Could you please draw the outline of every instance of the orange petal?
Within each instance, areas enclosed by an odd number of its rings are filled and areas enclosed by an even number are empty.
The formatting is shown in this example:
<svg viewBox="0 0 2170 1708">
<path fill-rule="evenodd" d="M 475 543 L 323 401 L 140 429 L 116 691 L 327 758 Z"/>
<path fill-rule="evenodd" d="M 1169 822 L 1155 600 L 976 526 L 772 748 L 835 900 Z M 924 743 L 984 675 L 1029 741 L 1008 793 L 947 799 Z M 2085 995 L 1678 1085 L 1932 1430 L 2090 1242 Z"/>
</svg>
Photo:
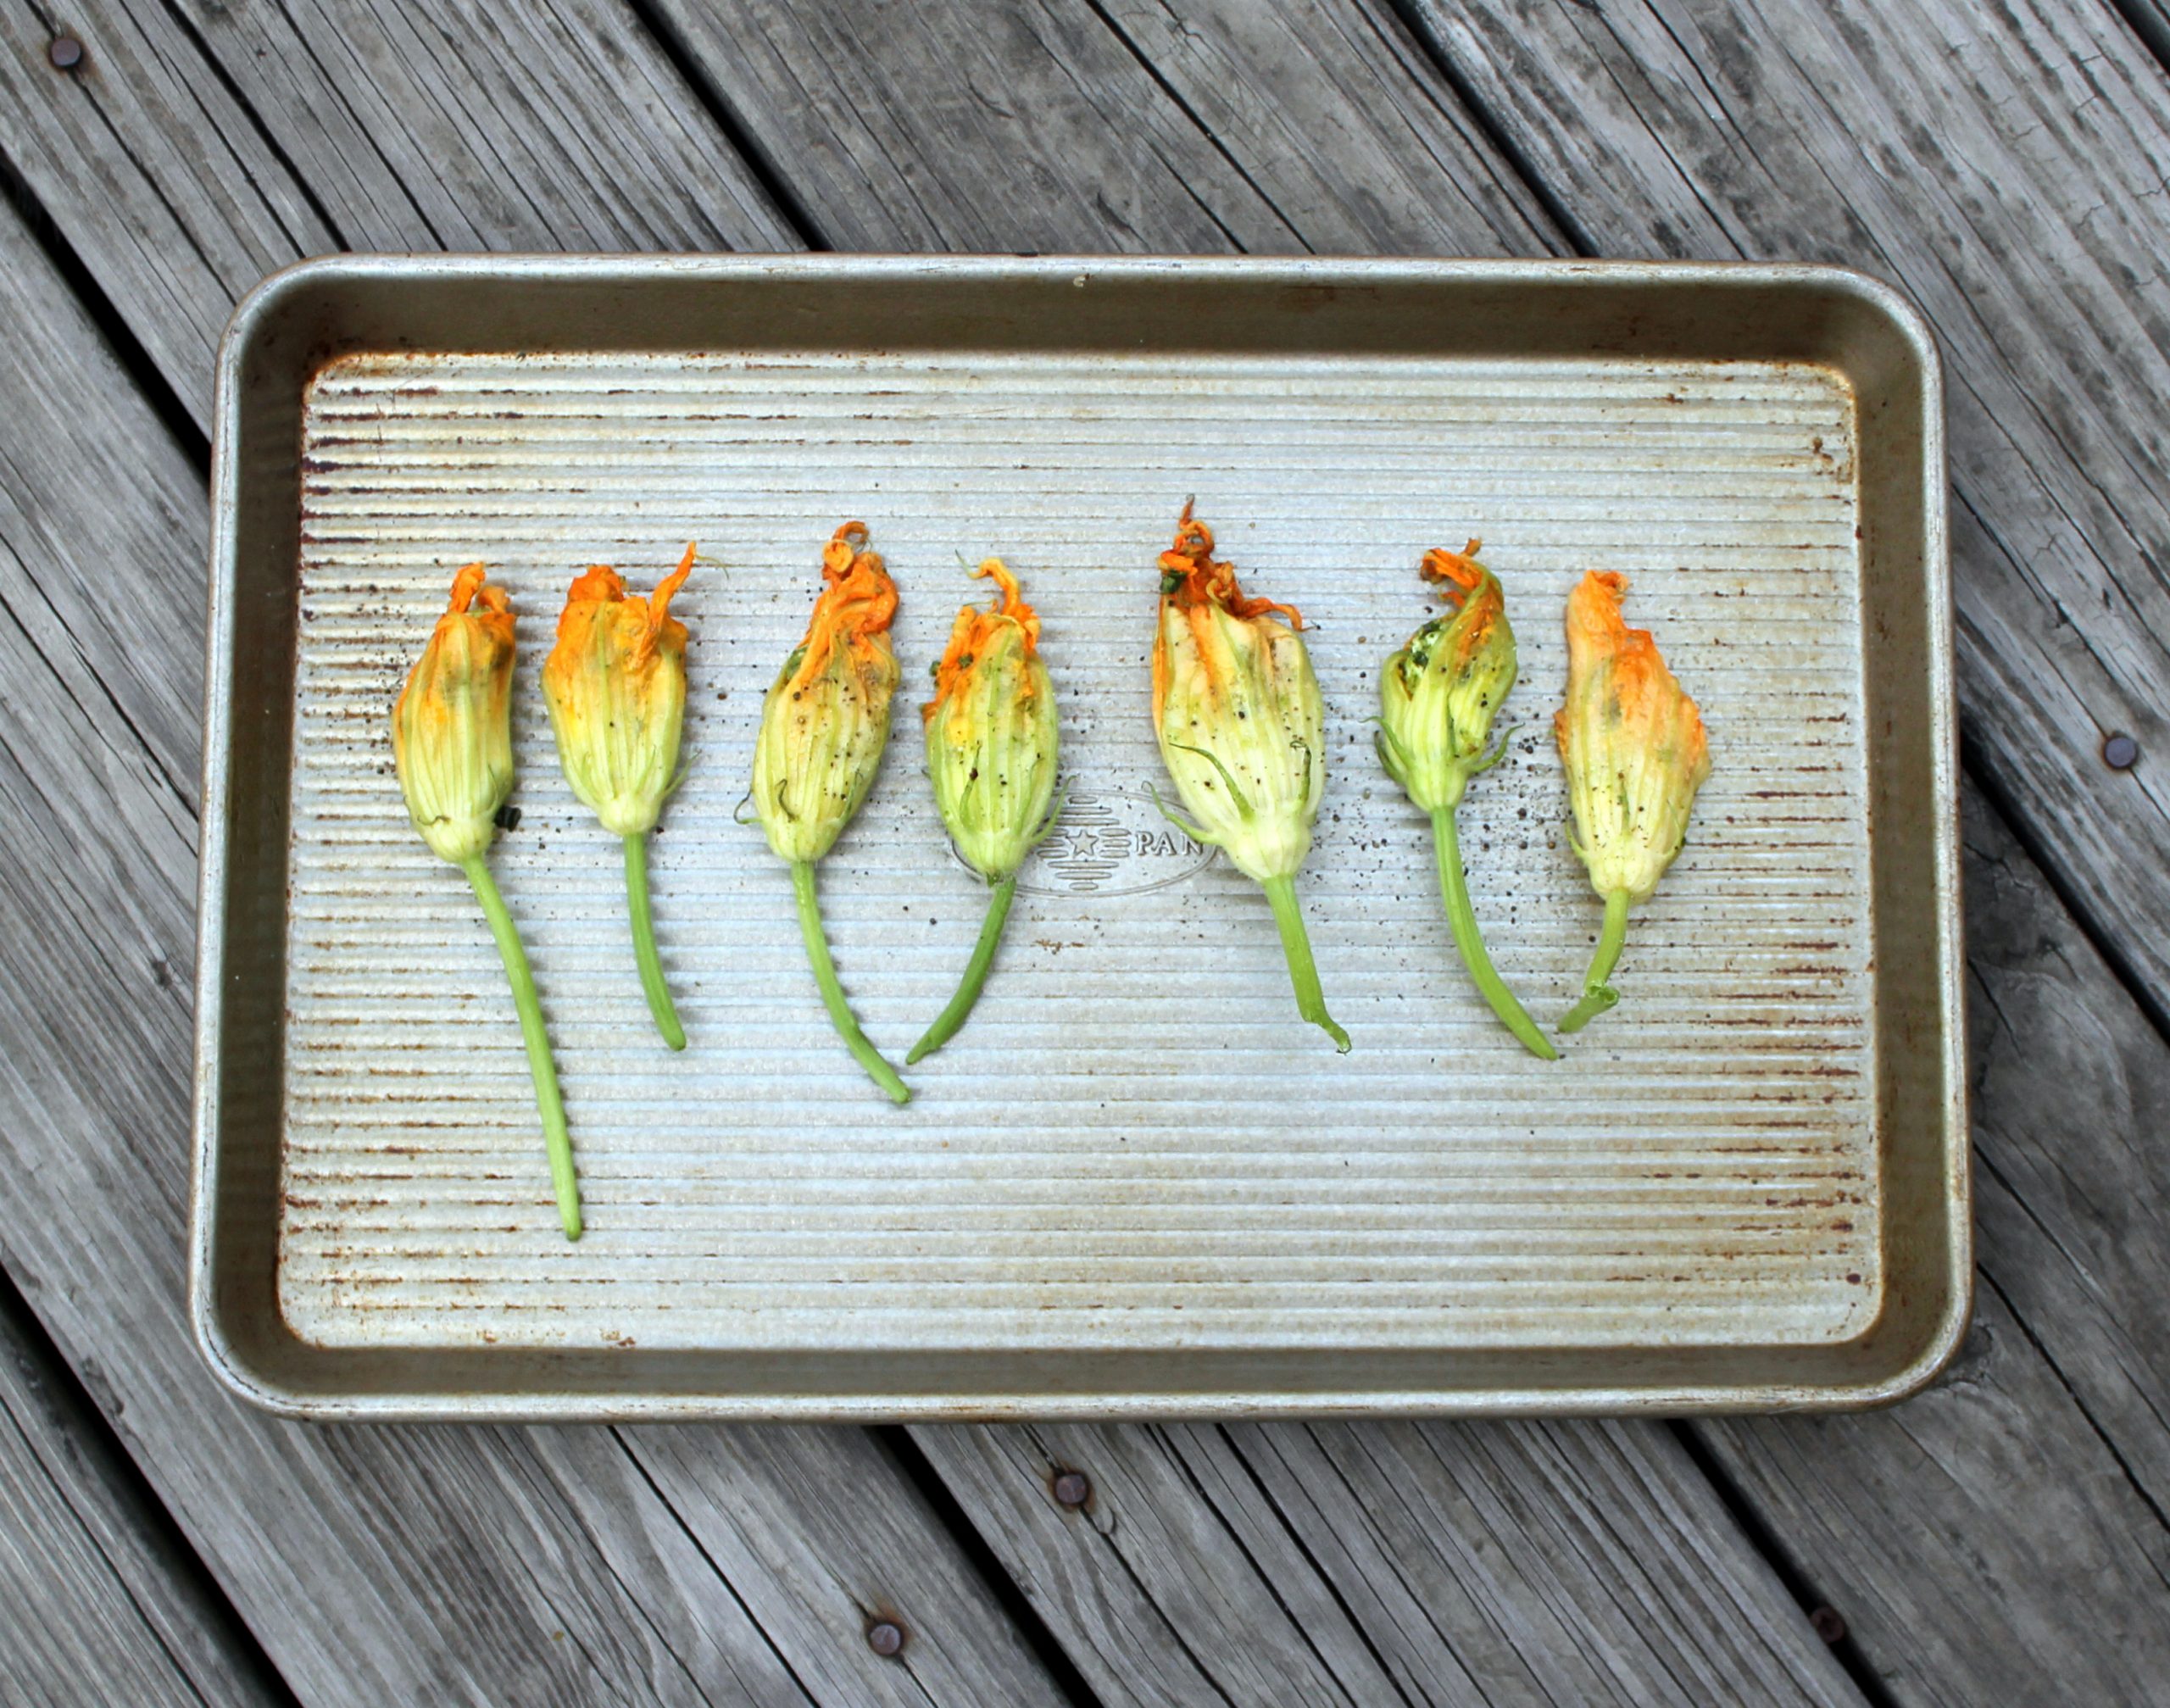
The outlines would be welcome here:
<svg viewBox="0 0 2170 1708">
<path fill-rule="evenodd" d="M 659 631 L 667 619 L 669 604 L 690 576 L 697 553 L 697 542 L 689 542 L 676 570 L 659 584 L 648 602 L 650 624 L 654 630 Z"/>
<path fill-rule="evenodd" d="M 854 657 L 875 652 L 875 637 L 887 631 L 897 609 L 898 593 L 880 555 L 865 548 L 868 535 L 865 523 L 854 520 L 838 527 L 823 553 L 823 573 L 826 585 L 817 600 L 803 642 L 804 655 L 793 682 L 803 686 L 821 672 L 836 647 L 842 643 Z"/>
<path fill-rule="evenodd" d="M 1214 538 L 1210 528 L 1194 519 L 1192 503 L 1187 502 L 1179 520 L 1172 548 L 1161 554 L 1158 561 L 1164 573 L 1183 578 L 1161 596 L 1188 609 L 1210 601 L 1244 621 L 1274 613 L 1286 617 L 1292 627 L 1300 631 L 1305 624 L 1296 607 L 1267 599 L 1248 598 L 1242 592 L 1232 564 L 1213 559 Z"/>
<path fill-rule="evenodd" d="M 1460 554 L 1442 548 L 1427 550 L 1420 565 L 1420 574 L 1427 580 L 1444 584 L 1438 587 L 1439 597 L 1449 605 L 1461 606 L 1468 593 L 1480 585 L 1488 573 L 1475 560 L 1482 545 L 1479 540 L 1471 539 Z"/>
<path fill-rule="evenodd" d="M 977 663 L 986 656 L 1000 629 L 1013 626 L 1023 634 L 1022 657 L 1029 660 L 1036 651 L 1040 624 L 1037 614 L 1023 599 L 1018 581 L 1000 559 L 989 557 L 970 572 L 976 577 L 993 577 L 999 591 L 996 604 L 989 609 L 969 605 L 960 608 L 943 654 L 936 667 L 934 698 L 921 706 L 923 718 L 931 721 L 941 704 L 965 685 Z"/>
<path fill-rule="evenodd" d="M 479 560 L 463 566 L 457 573 L 452 587 L 448 610 L 448 614 L 464 613 L 469 609 L 478 593 L 483 590 L 487 576 L 487 567 L 484 562 Z M 502 604 L 495 609 L 504 609 Z M 500 600 L 504 597 L 499 589 Z"/>
</svg>

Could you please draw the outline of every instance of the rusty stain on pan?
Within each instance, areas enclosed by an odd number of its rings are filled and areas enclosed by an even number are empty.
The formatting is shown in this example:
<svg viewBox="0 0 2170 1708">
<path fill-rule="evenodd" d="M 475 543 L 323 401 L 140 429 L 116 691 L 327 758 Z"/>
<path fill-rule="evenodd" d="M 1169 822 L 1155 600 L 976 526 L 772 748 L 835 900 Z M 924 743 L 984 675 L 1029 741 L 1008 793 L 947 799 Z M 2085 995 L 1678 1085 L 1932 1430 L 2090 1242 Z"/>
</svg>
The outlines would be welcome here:
<svg viewBox="0 0 2170 1708">
<path fill-rule="evenodd" d="M 278 275 L 242 309 L 221 356 L 199 1021 L 195 1312 L 213 1363 L 258 1402 L 313 1416 L 1023 1416 L 1702 1409 L 1869 1404 L 1926 1381 L 1964 1324 L 1968 1248 L 1940 424 L 1934 353 L 1917 319 L 1881 286 L 1833 269 L 1546 263 L 342 258 Z M 1064 709 L 1070 808 L 1031 871 L 983 1010 L 896 1110 L 871 1100 L 806 985 L 783 875 L 735 817 L 762 689 L 801 625 L 821 541 L 844 515 L 865 515 L 899 580 L 907 682 L 938 653 L 974 559 L 998 551 L 1028 573 Z M 1550 1067 L 1522 1055 L 1460 976 L 1433 887 L 1427 832 L 1369 754 L 1377 666 L 1425 613 L 1419 554 L 1477 533 L 1506 585 L 1523 652 L 1511 756 L 1472 790 L 1462 819 L 1478 907 L 1498 960 L 1541 1015 L 1567 1004 L 1599 920 L 1572 852 L 1546 725 L 1561 689 L 1561 601 L 1583 568 L 1616 567 L 1710 719 L 1715 762 L 1687 852 L 1632 933 L 1622 1004 Z M 1190 493 L 1250 579 L 1305 609 L 1329 711 L 1327 801 L 1304 886 L 1323 977 L 1357 1050 L 1338 1060 L 1294 1016 L 1270 918 L 1249 885 L 1157 819 L 1144 669 L 1159 546 Z M 390 701 L 459 562 L 489 559 L 522 617 L 519 816 L 492 855 L 542 981 L 580 1154 L 591 1232 L 557 1238 L 516 1028 L 472 900 L 407 827 L 383 735 Z M 625 936 L 615 854 L 560 782 L 531 679 L 570 575 L 596 559 L 649 576 L 694 537 L 712 559 L 680 599 L 693 637 L 688 776 L 654 847 L 659 928 L 692 1048 L 670 1058 L 652 1040 Z M 902 706 L 892 754 L 825 884 L 840 967 L 871 1032 L 901 1043 L 940 1004 L 977 925 L 976 882 L 947 854 Z"/>
</svg>

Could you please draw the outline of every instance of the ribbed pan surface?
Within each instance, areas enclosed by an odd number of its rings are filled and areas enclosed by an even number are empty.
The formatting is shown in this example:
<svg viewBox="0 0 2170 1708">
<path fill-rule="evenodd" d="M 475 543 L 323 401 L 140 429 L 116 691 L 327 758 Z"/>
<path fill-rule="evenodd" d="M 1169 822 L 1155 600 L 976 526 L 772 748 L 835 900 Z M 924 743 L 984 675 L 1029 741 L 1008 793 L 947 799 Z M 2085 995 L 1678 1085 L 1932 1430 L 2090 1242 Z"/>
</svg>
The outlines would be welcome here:
<svg viewBox="0 0 2170 1708">
<path fill-rule="evenodd" d="M 1813 1343 L 1857 1333 L 1878 1307 L 1872 965 L 1852 399 L 1828 370 L 1789 365 L 1555 361 L 731 356 L 353 356 L 323 371 L 307 401 L 280 1300 L 296 1331 L 321 1344 L 1044 1347 Z M 799 948 L 787 872 L 737 821 L 763 691 L 803 627 L 831 529 L 864 518 L 899 582 L 904 687 L 880 783 L 821 875 L 837 962 L 867 1030 L 898 1060 L 947 997 L 975 936 L 984 891 L 949 852 L 922 775 L 917 704 L 977 559 L 999 553 L 1023 576 L 1060 700 L 1069 810 L 1030 871 L 979 1013 L 893 1109 L 831 1034 Z M 1496 1026 L 1458 965 L 1436 891 L 1428 830 L 1372 756 L 1377 670 L 1428 610 L 1419 554 L 1477 536 L 1505 583 L 1522 656 L 1510 757 L 1473 785 L 1461 817 L 1477 907 L 1502 971 L 1546 1021 L 1572 1001 L 1600 915 L 1563 832 L 1566 798 L 1549 726 L 1564 682 L 1563 598 L 1586 567 L 1625 570 L 1629 607 L 1705 708 L 1714 759 L 1688 850 L 1631 930 L 1616 1009 L 1544 1065 Z M 1301 607 L 1329 710 L 1327 800 L 1301 887 L 1329 1004 L 1356 1046 L 1344 1059 L 1295 1015 L 1270 912 L 1255 887 L 1162 821 L 1147 706 L 1158 553 L 1190 494 L 1249 589 Z M 518 824 L 492 855 L 541 980 L 576 1141 L 590 1231 L 576 1247 L 559 1235 L 515 1019 L 487 932 L 458 871 L 434 861 L 407 823 L 392 770 L 387 713 L 459 563 L 488 559 L 520 615 Z M 649 1027 L 625 923 L 619 854 L 559 779 L 536 676 L 577 567 L 610 561 L 644 591 L 694 538 L 705 560 L 676 607 L 693 631 L 687 773 L 653 848 L 659 934 L 692 1047 L 670 1056 Z"/>
</svg>

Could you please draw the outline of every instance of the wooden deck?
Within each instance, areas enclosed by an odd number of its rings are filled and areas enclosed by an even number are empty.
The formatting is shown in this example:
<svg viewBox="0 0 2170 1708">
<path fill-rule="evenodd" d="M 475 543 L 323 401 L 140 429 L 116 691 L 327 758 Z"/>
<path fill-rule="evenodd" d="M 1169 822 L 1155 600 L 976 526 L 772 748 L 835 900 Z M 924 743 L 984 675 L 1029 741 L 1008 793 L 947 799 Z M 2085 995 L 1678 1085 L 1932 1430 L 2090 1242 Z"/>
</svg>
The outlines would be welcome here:
<svg viewBox="0 0 2170 1708">
<path fill-rule="evenodd" d="M 36 1703 L 1260 1704 L 2170 1702 L 2170 15 L 2154 0 L 1095 0 L 737 1 L 82 0 L 0 12 L 0 1701 Z M 1972 1337 L 1939 1386 L 1884 1414 L 1678 1423 L 838 1429 L 310 1428 L 274 1422 L 227 1398 L 193 1350 L 181 1298 L 208 422 L 213 347 L 234 301 L 271 267 L 327 250 L 809 248 L 1806 257 L 1867 268 L 1922 305 L 1947 352 L 1966 771 L 1980 1272 Z M 1090 1478 L 1082 1507 L 1054 1498 L 1055 1469 Z M 2104 762 L 2112 732 L 2136 738 L 2136 765 Z"/>
</svg>

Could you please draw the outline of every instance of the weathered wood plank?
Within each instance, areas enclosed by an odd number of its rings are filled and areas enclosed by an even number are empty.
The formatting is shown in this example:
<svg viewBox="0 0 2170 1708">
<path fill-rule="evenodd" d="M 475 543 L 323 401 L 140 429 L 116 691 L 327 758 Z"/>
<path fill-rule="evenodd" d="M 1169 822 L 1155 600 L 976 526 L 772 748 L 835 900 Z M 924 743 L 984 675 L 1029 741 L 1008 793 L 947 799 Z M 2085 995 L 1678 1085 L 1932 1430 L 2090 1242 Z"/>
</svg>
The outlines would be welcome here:
<svg viewBox="0 0 2170 1708">
<path fill-rule="evenodd" d="M 1599 253 L 1832 259 L 1866 267 L 1906 288 L 1937 325 L 1948 359 L 1961 700 L 1972 754 L 2028 826 L 2065 892 L 2147 993 L 2158 1016 L 2170 1013 L 2170 899 L 2152 879 L 2170 834 L 2170 726 L 2160 691 L 2170 667 L 2170 587 L 2156 564 L 2169 529 L 2170 281 L 2152 261 L 2170 242 L 2162 182 L 2170 170 L 2170 83 L 2118 18 L 2097 0 L 2010 0 L 1993 8 L 1804 0 L 1711 6 L 1656 0 L 1472 0 L 1450 8 L 1415 0 L 1440 51 Z M 2116 730 L 2139 738 L 2140 764 L 2127 774 L 2104 766 L 2099 744 Z"/>
<path fill-rule="evenodd" d="M 11 1703 L 60 1705 L 86 1701 L 270 1708 L 287 1698 L 233 1620 L 204 1583 L 201 1564 L 174 1544 L 146 1503 L 132 1472 L 11 1297 L 0 1298 L 0 1695 Z"/>
<path fill-rule="evenodd" d="M 2164 0 L 2111 0 L 2117 12 L 2161 62 L 2170 66 L 2170 4 Z"/>
<path fill-rule="evenodd" d="M 47 65 L 47 19 L 25 3 L 0 8 L 0 152 L 65 231 L 69 242 L 190 411 L 208 422 L 212 353 L 233 303 L 265 273 L 303 256 L 337 249 L 687 249 L 800 248 L 788 224 L 627 7 L 608 0 L 559 0 L 509 8 L 468 0 L 433 6 L 224 5 L 216 0 L 84 0 L 64 21 L 86 46 L 81 65 L 64 74 Z"/>
<path fill-rule="evenodd" d="M 1103 1700 L 1160 1704 L 1586 1703 L 1680 1700 L 1857 1703 L 1858 1694 L 1667 1433 L 1654 1426 L 1582 1423 L 1476 1426 L 1402 1424 L 919 1429 L 915 1438 L 981 1518 L 981 1529 L 1058 1630 L 1077 1632 L 1072 1652 Z M 1060 1471 L 1088 1476 L 1093 1494 L 1083 1509 L 1065 1509 L 1050 1491 Z"/>
<path fill-rule="evenodd" d="M 765 1625 L 803 1622 L 807 1606 L 822 1616 L 826 1641 L 803 1643 L 793 1655 L 793 1670 L 816 1700 L 828 1703 L 1054 1703 L 1063 1699 L 1053 1683 L 1027 1661 L 1008 1619 L 993 1611 L 975 1574 L 954 1547 L 926 1545 L 937 1522 L 918 1491 L 898 1488 L 899 1468 L 873 1433 L 861 1429 L 760 1427 L 733 1429 L 672 1426 L 621 1431 L 631 1453 L 705 1557 L 739 1588 L 753 1616 Z M 897 1658 L 869 1669 L 865 1632 L 877 1619 L 898 1623 L 906 1636 Z M 1010 1654 L 1007 1694 L 990 1699 L 990 1648 Z"/>
<path fill-rule="evenodd" d="M 661 0 L 660 14 L 829 244 L 850 248 L 1411 253 L 1439 247 L 1524 253 L 1554 242 L 1548 223 L 1472 128 L 1436 71 L 1390 19 L 1327 3 L 1266 8 L 1216 0 L 1103 8 L 1078 0 L 1041 0 L 993 9 L 950 3 L 826 8 L 754 0 L 726 8 Z M 850 90 L 848 102 L 822 98 L 832 85 Z"/>
<path fill-rule="evenodd" d="M 1291 0 L 1267 8 L 1238 0 L 1122 0 L 1102 8 L 1131 47 L 1277 210 L 1305 248 L 1321 253 L 1527 255 L 1565 251 L 1568 242 L 1514 170 L 1485 139 L 1433 62 L 1387 8 L 1332 0 Z"/>
<path fill-rule="evenodd" d="M 1174 1427 L 1111 1427 L 1078 1425 L 991 1429 L 916 1428 L 914 1438 L 955 1492 L 1012 1574 L 1062 1634 L 1095 1693 L 1105 1702 L 1352 1705 L 1398 1700 L 1388 1672 L 1336 1601 L 1334 1586 L 1303 1559 L 1295 1538 L 1277 1523 L 1244 1528 L 1227 1510 L 1230 1479 L 1245 1481 L 1239 1462 L 1214 1432 Z M 1082 1470 L 1094 1485 L 1083 1510 L 1062 1508 L 1050 1492 L 1054 1475 Z"/>
<path fill-rule="evenodd" d="M 1967 865 L 1981 1277 L 1974 1332 L 1946 1380 L 1902 1407 L 1861 1417 L 1733 1421 L 1701 1427 L 1705 1439 L 1807 1577 L 1838 1605 L 1896 1697 L 1906 1702 L 2158 1701 L 2170 1673 L 2170 1532 L 2162 1520 L 2170 1486 L 2169 1164 L 2156 1139 L 2170 1095 L 2170 1050 L 2070 920 L 1994 811 L 1977 799 L 1969 804 Z"/>
<path fill-rule="evenodd" d="M 1980 1236 L 1998 1297 L 2049 1351 L 2078 1404 L 2115 1444 L 2127 1470 L 2159 1511 L 2170 1511 L 2170 1158 L 2161 1141 L 2170 1098 L 2170 1054 L 2145 1015 L 2123 995 L 2099 955 L 2046 895 L 2042 876 L 1994 814 L 1980 809 L 1969 819 L 1967 884 Z"/>
<path fill-rule="evenodd" d="M 1858 1701 L 1858 1693 L 1732 1522 L 1707 1481 L 1663 1429 L 1643 1424 L 1566 1423 L 1456 1426 L 1405 1423 L 1234 1431 L 1234 1439 L 1280 1514 L 1317 1558 L 1345 1550 L 1356 1579 L 1388 1592 L 1370 1622 L 1377 1644 L 1413 1679 L 1433 1649 L 1429 1627 L 1446 1620 L 1449 1648 L 1480 1674 L 1488 1700 L 1632 1703 L 1658 1700 Z M 1650 1505 L 1669 1522 L 1621 1527 L 1616 1517 Z M 1425 1700 L 1454 1700 L 1453 1690 L 1427 1687 Z M 1352 1498 L 1362 1517 L 1353 1525 L 1343 1516 Z"/>
<path fill-rule="evenodd" d="M 293 0 L 277 7 L 191 0 L 180 8 L 254 115 L 269 120 L 280 149 L 343 246 L 360 249 L 415 247 L 418 220 L 441 249 L 585 248 L 603 251 L 799 248 L 791 227 L 629 5 L 609 0 L 531 0 L 518 8 L 458 0 L 420 8 L 379 0 L 358 4 Z"/>
<path fill-rule="evenodd" d="M 688 58 L 734 113 L 773 173 L 792 186 L 797 204 L 830 247 L 846 249 L 1060 250 L 1092 232 L 1091 248 L 1123 251 L 1294 250 L 1299 242 L 1265 199 L 1162 93 L 1086 4 L 1049 0 L 975 8 L 949 4 L 822 7 L 751 0 L 724 8 L 665 0 L 656 9 Z"/>
<path fill-rule="evenodd" d="M 566 1430 L 310 1429 L 265 1420 L 220 1391 L 192 1348 L 181 1299 L 194 860 L 191 736 L 168 731 L 160 753 L 105 684 L 127 682 L 128 654 L 158 661 L 187 690 L 199 651 L 200 614 L 173 610 L 201 559 L 208 515 L 199 479 L 15 220 L 0 217 L 0 392 L 14 401 L 0 451 L 0 1165 L 15 1187 L 0 1255 L 170 1509 L 297 1690 L 310 1701 L 806 1701 L 808 1675 L 839 1680 L 822 1700 L 853 1703 L 1045 1700 L 1051 1685 L 905 1477 L 862 1434 L 808 1432 L 753 1452 L 712 1431 L 704 1466 L 720 1487 L 759 1487 L 785 1535 L 736 1577 L 719 1569 L 615 1433 Z M 818 1528 L 824 1571 L 810 1570 L 790 1513 L 845 1481 L 886 1514 L 882 1526 Z M 910 1670 L 868 1650 L 846 1583 L 863 1598 L 884 1590 L 919 1634 Z M 166 634 L 109 629 L 101 609 L 135 604 L 131 622 L 172 621 Z"/>
<path fill-rule="evenodd" d="M 19 1 L 0 8 L 0 152 L 31 193 L 64 210 L 71 240 L 129 320 L 135 336 L 168 376 L 192 364 L 203 373 L 208 407 L 209 358 L 224 320 L 212 316 L 212 304 L 232 302 L 259 276 L 297 256 L 337 247 L 304 192 L 159 7 L 142 5 L 147 34 L 120 8 L 86 7 L 64 26 L 86 45 L 85 58 L 71 71 L 51 67 L 47 44 L 63 25 L 42 8 Z"/>
</svg>

